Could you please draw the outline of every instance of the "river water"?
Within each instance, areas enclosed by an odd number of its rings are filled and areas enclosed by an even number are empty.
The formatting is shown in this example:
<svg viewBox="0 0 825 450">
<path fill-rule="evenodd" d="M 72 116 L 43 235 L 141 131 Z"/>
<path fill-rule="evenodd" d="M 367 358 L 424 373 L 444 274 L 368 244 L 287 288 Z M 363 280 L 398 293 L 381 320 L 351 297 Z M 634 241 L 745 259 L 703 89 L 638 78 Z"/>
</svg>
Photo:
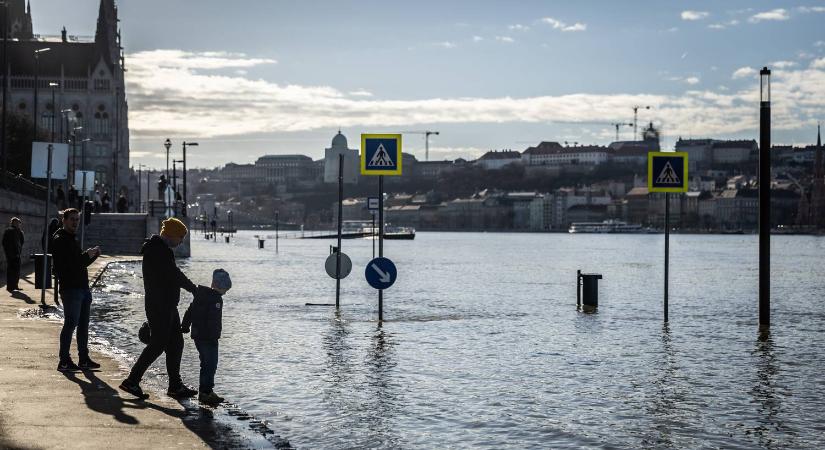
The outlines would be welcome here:
<svg viewBox="0 0 825 450">
<path fill-rule="evenodd" d="M 341 284 L 341 309 L 304 304 L 335 302 L 335 282 L 323 270 L 332 240 L 280 239 L 277 255 L 272 232 L 261 250 L 251 231 L 240 232 L 231 243 L 205 241 L 199 233 L 192 237 L 192 258 L 178 262 L 194 282 L 208 285 L 213 268 L 229 270 L 235 286 L 226 294 L 216 391 L 258 418 L 298 449 L 388 448 L 699 448 L 825 448 L 825 237 L 775 236 L 772 241 L 772 328 L 769 336 L 758 336 L 757 236 L 671 235 L 670 324 L 662 325 L 663 235 L 591 235 L 476 233 L 418 233 L 414 241 L 385 241 L 384 254 L 395 262 L 399 272 L 396 284 L 384 292 L 384 326 L 377 324 L 377 292 L 366 283 L 363 270 L 372 256 L 371 240 L 344 240 L 343 251 L 352 258 L 354 270 Z M 144 318 L 140 264 L 118 264 L 104 275 L 105 287 L 94 294 L 93 331 L 131 358 L 142 349 L 134 333 Z M 576 269 L 602 274 L 599 311 L 590 315 L 576 311 Z M 197 386 L 197 352 L 188 336 L 183 363 L 184 379 Z M 153 373 L 163 377 L 162 358 Z M 181 312 L 192 298 L 184 292 Z"/>
</svg>

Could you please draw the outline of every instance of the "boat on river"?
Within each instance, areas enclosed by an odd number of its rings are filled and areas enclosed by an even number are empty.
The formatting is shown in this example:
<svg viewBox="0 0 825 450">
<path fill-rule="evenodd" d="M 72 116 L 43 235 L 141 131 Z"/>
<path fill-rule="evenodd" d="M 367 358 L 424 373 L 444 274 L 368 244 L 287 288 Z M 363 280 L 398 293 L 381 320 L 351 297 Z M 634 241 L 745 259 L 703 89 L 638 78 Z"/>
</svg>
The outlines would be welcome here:
<svg viewBox="0 0 825 450">
<path fill-rule="evenodd" d="M 572 223 L 568 230 L 569 233 L 620 233 L 641 234 L 656 233 L 654 229 L 637 224 L 628 224 L 627 222 L 616 220 L 606 220 L 602 222 L 576 222 Z"/>
</svg>

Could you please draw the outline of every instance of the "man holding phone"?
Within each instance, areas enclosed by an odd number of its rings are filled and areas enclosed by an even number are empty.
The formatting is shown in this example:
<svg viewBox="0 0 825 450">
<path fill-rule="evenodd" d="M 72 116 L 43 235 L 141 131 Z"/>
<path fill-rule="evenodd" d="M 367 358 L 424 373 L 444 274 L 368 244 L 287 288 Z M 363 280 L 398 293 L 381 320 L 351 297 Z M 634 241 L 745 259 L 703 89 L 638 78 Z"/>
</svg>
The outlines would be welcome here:
<svg viewBox="0 0 825 450">
<path fill-rule="evenodd" d="M 98 246 L 82 251 L 76 239 L 76 235 L 80 220 L 79 211 L 73 207 L 63 211 L 62 226 L 54 235 L 53 247 L 51 249 L 56 274 L 60 280 L 59 292 L 64 306 L 64 322 L 60 337 L 58 372 L 67 372 L 100 368 L 99 364 L 90 359 L 88 348 L 88 331 L 92 298 L 89 286 L 87 267 L 101 254 Z M 79 365 L 73 362 L 69 354 L 72 335 L 77 329 L 77 341 L 79 360 Z"/>
</svg>

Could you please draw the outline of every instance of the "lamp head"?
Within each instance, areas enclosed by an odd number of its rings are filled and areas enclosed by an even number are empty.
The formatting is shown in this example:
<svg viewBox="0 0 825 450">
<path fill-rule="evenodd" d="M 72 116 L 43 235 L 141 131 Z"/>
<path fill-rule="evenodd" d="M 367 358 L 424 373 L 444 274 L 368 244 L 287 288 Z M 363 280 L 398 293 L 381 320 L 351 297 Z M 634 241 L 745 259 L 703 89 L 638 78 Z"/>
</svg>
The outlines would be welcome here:
<svg viewBox="0 0 825 450">
<path fill-rule="evenodd" d="M 171 147 L 172 143 L 171 143 L 170 139 L 167 138 L 164 143 L 164 146 L 168 152 Z"/>
<path fill-rule="evenodd" d="M 767 67 L 763 67 L 760 71 L 760 101 L 763 103 L 768 103 L 771 101 L 770 96 L 770 79 L 771 71 Z"/>
</svg>

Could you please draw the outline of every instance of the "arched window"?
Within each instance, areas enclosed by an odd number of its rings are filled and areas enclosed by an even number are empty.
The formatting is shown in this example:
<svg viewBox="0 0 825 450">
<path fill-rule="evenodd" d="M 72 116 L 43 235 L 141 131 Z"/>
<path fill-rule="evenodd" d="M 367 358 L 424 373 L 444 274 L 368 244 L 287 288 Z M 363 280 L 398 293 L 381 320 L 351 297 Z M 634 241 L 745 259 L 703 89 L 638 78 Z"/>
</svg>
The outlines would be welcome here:
<svg viewBox="0 0 825 450">
<path fill-rule="evenodd" d="M 100 135 L 108 135 L 110 132 L 109 114 L 105 110 L 105 106 L 101 104 L 97 106 L 97 110 L 94 115 L 93 133 Z"/>
</svg>

